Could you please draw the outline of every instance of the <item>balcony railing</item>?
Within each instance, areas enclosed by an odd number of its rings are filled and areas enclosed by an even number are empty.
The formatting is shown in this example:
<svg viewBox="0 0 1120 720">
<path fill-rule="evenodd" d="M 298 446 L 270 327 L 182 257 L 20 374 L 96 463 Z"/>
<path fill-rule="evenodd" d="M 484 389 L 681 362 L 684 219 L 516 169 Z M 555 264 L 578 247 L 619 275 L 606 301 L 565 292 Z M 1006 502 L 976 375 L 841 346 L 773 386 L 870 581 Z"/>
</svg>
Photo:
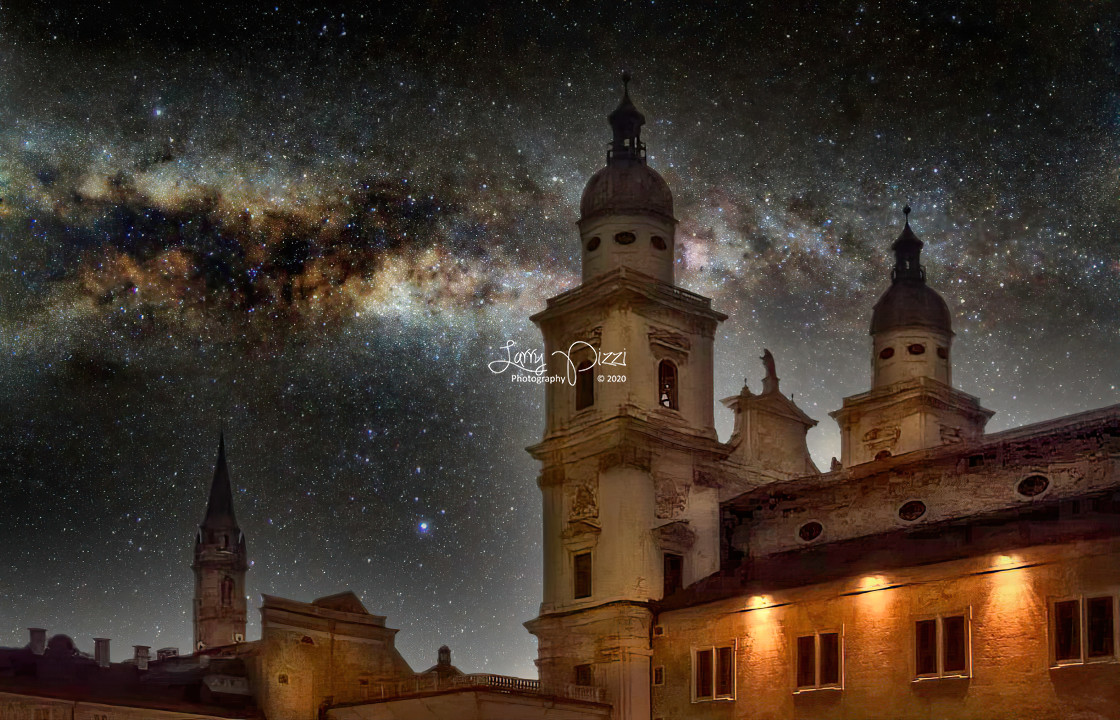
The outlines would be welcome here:
<svg viewBox="0 0 1120 720">
<path fill-rule="evenodd" d="M 594 702 L 602 702 L 602 693 L 600 688 L 570 684 L 559 686 L 542 685 L 539 680 L 491 674 L 473 674 L 445 677 L 433 675 L 419 675 L 412 679 L 395 682 L 381 682 L 378 687 L 371 688 L 369 700 L 401 698 L 416 695 L 452 690 L 482 690 L 558 696 L 574 700 Z"/>
</svg>

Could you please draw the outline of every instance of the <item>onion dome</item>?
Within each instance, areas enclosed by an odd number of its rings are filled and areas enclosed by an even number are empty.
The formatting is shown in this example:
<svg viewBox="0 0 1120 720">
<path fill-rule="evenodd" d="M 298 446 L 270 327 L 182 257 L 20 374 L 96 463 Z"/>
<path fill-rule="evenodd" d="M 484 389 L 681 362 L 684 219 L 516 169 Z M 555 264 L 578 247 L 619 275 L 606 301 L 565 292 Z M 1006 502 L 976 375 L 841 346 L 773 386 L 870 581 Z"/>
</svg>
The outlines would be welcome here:
<svg viewBox="0 0 1120 720">
<path fill-rule="evenodd" d="M 628 93 L 629 73 L 623 73 L 624 95 L 619 105 L 608 117 L 614 135 L 607 157 L 607 166 L 596 173 L 588 182 L 583 193 L 580 206 L 582 220 L 601 213 L 618 214 L 654 214 L 673 219 L 673 207 L 671 191 L 663 178 L 646 164 L 645 146 L 640 139 L 640 130 L 646 119 L 634 105 Z"/>
<path fill-rule="evenodd" d="M 874 306 L 870 332 L 874 334 L 898 328 L 915 326 L 926 327 L 952 334 L 950 310 L 940 295 L 926 284 L 925 270 L 920 263 L 920 254 L 923 244 L 914 233 L 908 222 L 910 206 L 903 208 L 907 220 L 904 229 L 892 247 L 896 257 L 896 263 L 891 275 L 893 284 Z"/>
</svg>

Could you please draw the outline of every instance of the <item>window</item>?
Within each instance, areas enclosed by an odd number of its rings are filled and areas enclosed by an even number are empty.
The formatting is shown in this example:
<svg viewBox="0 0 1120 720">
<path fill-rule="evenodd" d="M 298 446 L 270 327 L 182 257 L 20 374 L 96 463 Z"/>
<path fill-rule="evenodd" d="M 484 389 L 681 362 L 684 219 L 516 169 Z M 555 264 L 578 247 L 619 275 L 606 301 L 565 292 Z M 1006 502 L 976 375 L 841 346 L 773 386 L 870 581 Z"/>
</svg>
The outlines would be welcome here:
<svg viewBox="0 0 1120 720">
<path fill-rule="evenodd" d="M 880 351 L 879 356 L 880 359 L 885 360 L 889 359 L 893 357 L 895 353 L 894 349 L 891 347 L 886 347 Z"/>
<path fill-rule="evenodd" d="M 657 666 L 653 668 L 653 675 L 652 684 L 656 686 L 664 685 L 664 666 Z"/>
<path fill-rule="evenodd" d="M 817 521 L 811 521 L 801 526 L 798 531 L 798 537 L 805 542 L 810 542 L 820 536 L 823 531 L 823 525 Z"/>
<path fill-rule="evenodd" d="M 693 649 L 693 701 L 725 700 L 734 699 L 734 645 Z"/>
<path fill-rule="evenodd" d="M 636 239 L 636 234 L 629 232 L 620 232 L 615 235 L 614 239 L 618 244 L 627 245 L 633 243 Z"/>
<path fill-rule="evenodd" d="M 1097 596 L 1095 597 L 1066 599 L 1053 603 L 1051 615 L 1053 659 L 1056 665 L 1075 664 L 1112 659 L 1116 657 L 1116 599 L 1112 596 Z"/>
<path fill-rule="evenodd" d="M 659 383 L 659 404 L 664 407 L 676 410 L 678 407 L 677 384 L 677 368 L 673 363 L 667 360 L 662 360 L 659 365 L 658 371 Z"/>
<path fill-rule="evenodd" d="M 577 367 L 576 398 L 576 411 L 591 407 L 594 403 L 594 397 L 595 391 L 594 384 L 595 378 L 592 372 L 592 363 L 588 360 L 583 360 Z"/>
<path fill-rule="evenodd" d="M 672 553 L 665 553 L 663 557 L 664 580 L 663 597 L 667 597 L 683 587 L 683 556 Z"/>
<path fill-rule="evenodd" d="M 286 673 L 278 674 L 277 683 L 280 685 L 289 685 L 289 678 Z"/>
<path fill-rule="evenodd" d="M 925 346 L 921 344 L 916 343 L 908 346 L 908 352 L 912 355 L 920 355 L 925 353 Z"/>
<path fill-rule="evenodd" d="M 926 511 L 926 506 L 922 501 L 916 500 L 912 500 L 902 505 L 898 512 L 900 518 L 906 521 L 915 521 L 924 515 Z"/>
<path fill-rule="evenodd" d="M 1045 492 L 1049 485 L 1049 481 L 1045 476 L 1039 475 L 1033 475 L 1021 480 L 1017 487 L 1017 492 L 1024 497 L 1035 497 Z"/>
<path fill-rule="evenodd" d="M 575 555 L 573 559 L 574 598 L 578 599 L 590 597 L 592 593 L 592 560 L 590 552 L 584 552 Z"/>
<path fill-rule="evenodd" d="M 664 238 L 657 235 L 651 236 L 651 243 L 654 248 L 662 251 L 667 249 L 667 244 Z"/>
<path fill-rule="evenodd" d="M 221 582 L 221 605 L 224 607 L 228 607 L 232 605 L 234 582 L 229 576 L 224 576 Z"/>
<path fill-rule="evenodd" d="M 579 664 L 574 667 L 574 684 L 578 686 L 593 686 L 592 673 L 592 666 L 589 664 Z"/>
<path fill-rule="evenodd" d="M 592 252 L 596 250 L 600 245 L 600 238 L 594 235 L 588 243 L 587 248 L 587 252 Z"/>
<path fill-rule="evenodd" d="M 839 632 L 823 632 L 797 638 L 796 649 L 797 654 L 796 675 L 796 683 L 798 690 L 825 688 L 838 688 L 842 686 L 841 673 L 842 659 L 841 638 Z"/>
<path fill-rule="evenodd" d="M 970 675 L 969 623 L 967 614 L 955 614 L 917 621 L 915 625 L 915 674 L 919 679 L 945 677 L 966 677 Z"/>
</svg>

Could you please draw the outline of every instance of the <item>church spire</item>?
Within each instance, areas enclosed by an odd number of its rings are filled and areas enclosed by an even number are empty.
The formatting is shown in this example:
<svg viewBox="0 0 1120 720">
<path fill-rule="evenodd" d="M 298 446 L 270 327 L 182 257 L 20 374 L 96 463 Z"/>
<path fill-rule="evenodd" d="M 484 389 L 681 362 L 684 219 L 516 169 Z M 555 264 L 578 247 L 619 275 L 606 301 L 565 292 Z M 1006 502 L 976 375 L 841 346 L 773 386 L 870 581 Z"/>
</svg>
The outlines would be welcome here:
<svg viewBox="0 0 1120 720">
<path fill-rule="evenodd" d="M 211 486 L 206 514 L 202 523 L 201 527 L 205 528 L 226 527 L 237 527 L 233 506 L 232 489 L 225 455 L 224 432 L 220 434 L 219 447 L 214 476 Z"/>
<path fill-rule="evenodd" d="M 908 204 L 903 210 L 906 221 L 903 231 L 892 246 L 896 259 L 896 264 L 891 276 L 893 283 L 905 281 L 925 282 L 925 271 L 920 262 L 920 253 L 924 244 L 918 239 L 909 225 L 908 219 L 911 209 Z"/>
<path fill-rule="evenodd" d="M 613 139 L 608 155 L 608 165 L 626 165 L 634 163 L 645 163 L 645 147 L 640 138 L 640 130 L 645 121 L 644 116 L 637 109 L 630 98 L 628 88 L 631 77 L 627 71 L 622 76 L 624 87 L 624 95 L 618 107 L 608 116 L 613 132 Z"/>
</svg>

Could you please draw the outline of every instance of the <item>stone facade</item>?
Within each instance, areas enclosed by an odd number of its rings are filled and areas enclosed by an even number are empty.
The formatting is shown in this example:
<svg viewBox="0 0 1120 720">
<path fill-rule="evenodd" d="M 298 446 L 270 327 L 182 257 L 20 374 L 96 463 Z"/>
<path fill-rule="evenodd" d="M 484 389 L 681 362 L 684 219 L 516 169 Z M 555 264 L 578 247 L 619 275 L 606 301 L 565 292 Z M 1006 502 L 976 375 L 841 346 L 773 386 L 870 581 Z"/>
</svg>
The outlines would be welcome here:
<svg viewBox="0 0 1120 720">
<path fill-rule="evenodd" d="M 600 688 L 616 720 L 707 718 L 1120 718 L 1120 406 L 994 434 L 984 434 L 991 411 L 952 385 L 952 319 L 948 306 L 929 284 L 920 261 L 921 242 L 907 221 L 892 249 L 896 260 L 887 289 L 871 313 L 870 390 L 848 397 L 833 415 L 840 428 L 842 452 L 822 474 L 807 453 L 806 432 L 817 423 L 780 391 L 774 357 L 766 350 L 761 394 L 744 389 L 722 403 L 735 414 L 733 435 L 723 444 L 713 434 L 712 357 L 716 327 L 724 318 L 706 299 L 674 286 L 670 249 L 673 229 L 671 192 L 646 162 L 639 132 L 643 119 L 626 96 L 610 119 L 615 135 L 605 168 L 589 181 L 581 208 L 582 285 L 552 299 L 533 319 L 542 331 L 551 374 L 587 367 L 587 378 L 547 385 L 544 438 L 529 450 L 541 463 L 545 579 L 539 617 L 526 625 L 539 641 L 538 667 L 543 684 Z M 625 369 L 594 365 L 606 352 L 626 351 Z"/>
</svg>

